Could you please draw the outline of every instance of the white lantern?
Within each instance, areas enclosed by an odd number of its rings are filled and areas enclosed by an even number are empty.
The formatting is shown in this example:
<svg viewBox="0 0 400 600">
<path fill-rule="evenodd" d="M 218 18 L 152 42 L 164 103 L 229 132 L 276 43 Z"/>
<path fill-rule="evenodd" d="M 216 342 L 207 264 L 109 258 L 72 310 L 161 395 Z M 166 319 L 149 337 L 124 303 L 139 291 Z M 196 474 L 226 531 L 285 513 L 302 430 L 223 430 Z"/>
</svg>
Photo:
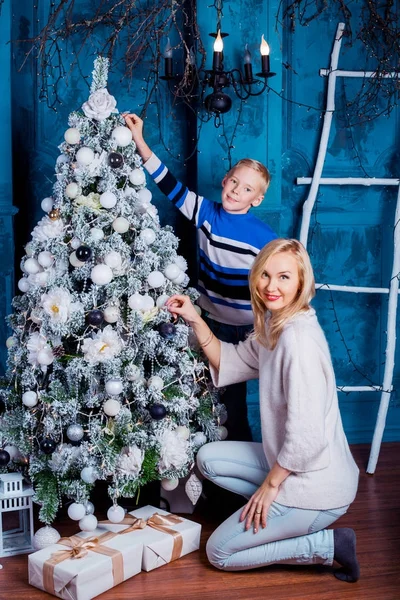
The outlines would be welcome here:
<svg viewBox="0 0 400 600">
<path fill-rule="evenodd" d="M 145 304 L 143 298 L 144 298 L 141 294 L 137 293 L 135 293 L 128 297 L 128 303 L 129 307 L 133 310 L 141 310 L 143 309 Z"/>
<path fill-rule="evenodd" d="M 107 265 L 103 264 L 99 264 L 94 267 L 91 271 L 91 278 L 93 282 L 97 285 L 105 285 L 111 282 L 113 278 L 113 273 L 111 268 Z"/>
<path fill-rule="evenodd" d="M 80 186 L 75 182 L 71 182 L 66 186 L 65 190 L 65 194 L 68 198 L 73 199 L 75 199 L 81 192 Z"/>
<path fill-rule="evenodd" d="M 117 202 L 117 198 L 116 196 L 113 192 L 107 191 L 103 193 L 102 193 L 99 200 L 101 204 L 104 208 L 109 209 L 113 208 L 116 204 Z"/>
<path fill-rule="evenodd" d="M 190 433 L 190 431 L 188 427 L 184 426 L 179 426 L 175 428 L 175 432 L 180 438 L 185 440 L 189 439 Z"/>
<path fill-rule="evenodd" d="M 22 401 L 25 407 L 31 408 L 37 405 L 38 404 L 38 400 L 37 393 L 33 391 L 29 390 L 29 391 L 24 392 L 22 396 Z"/>
<path fill-rule="evenodd" d="M 76 237 L 73 237 L 70 242 L 71 247 L 75 250 L 82 245 L 82 243 L 80 239 Z"/>
<path fill-rule="evenodd" d="M 164 307 L 167 300 L 168 300 L 170 296 L 166 294 L 163 294 L 157 298 L 156 302 L 156 306 L 159 308 L 160 308 Z"/>
<path fill-rule="evenodd" d="M 18 288 L 21 292 L 25 293 L 30 289 L 31 285 L 27 278 L 25 276 L 18 281 Z"/>
<path fill-rule="evenodd" d="M 140 370 L 135 364 L 132 364 L 127 367 L 126 372 L 126 378 L 130 381 L 134 381 L 138 380 L 141 375 L 141 371 Z"/>
<path fill-rule="evenodd" d="M 119 523 L 124 519 L 125 515 L 125 511 L 122 506 L 117 505 L 113 505 L 108 509 L 107 514 L 107 518 L 113 523 Z"/>
<path fill-rule="evenodd" d="M 113 221 L 112 225 L 113 229 L 118 233 L 123 234 L 121 233 L 126 233 L 129 229 L 130 225 L 128 220 L 124 217 L 118 217 Z"/>
<path fill-rule="evenodd" d="M 112 139 L 116 142 L 118 146 L 122 147 L 126 147 L 131 143 L 132 139 L 132 134 L 129 128 L 124 126 L 116 126 L 113 131 L 111 135 Z"/>
<path fill-rule="evenodd" d="M 159 271 L 153 271 L 148 275 L 147 280 L 148 283 L 151 288 L 158 288 L 162 286 L 165 282 L 165 278 L 163 274 Z"/>
<path fill-rule="evenodd" d="M 78 521 L 80 520 L 86 515 L 86 511 L 85 507 L 82 503 L 78 503 L 74 502 L 68 508 L 68 516 L 73 520 Z"/>
<path fill-rule="evenodd" d="M 70 254 L 69 259 L 70 264 L 76 268 L 79 268 L 85 265 L 85 263 L 79 260 L 76 256 L 75 250 L 74 252 Z"/>
<path fill-rule="evenodd" d="M 171 478 L 173 479 L 162 479 L 161 482 L 161 486 L 164 490 L 169 491 L 171 491 L 177 488 L 179 484 L 179 479 L 175 478 Z"/>
<path fill-rule="evenodd" d="M 171 280 L 173 280 L 182 272 L 180 268 L 175 264 L 171 263 L 164 269 L 164 273 L 167 278 Z"/>
<path fill-rule="evenodd" d="M 143 297 L 143 306 L 142 310 L 147 311 L 154 309 L 155 303 L 153 299 L 150 295 L 146 294 Z"/>
<path fill-rule="evenodd" d="M 152 389 L 160 391 L 162 390 L 164 386 L 164 382 L 162 378 L 156 375 L 153 375 L 155 376 L 150 377 L 147 382 L 147 386 Z"/>
<path fill-rule="evenodd" d="M 31 274 L 36 274 L 40 271 L 42 270 L 40 265 L 38 261 L 34 258 L 29 258 L 25 261 L 24 265 L 24 269 L 26 273 Z"/>
<path fill-rule="evenodd" d="M 105 308 L 103 312 L 104 320 L 109 323 L 113 323 L 117 322 L 120 316 L 120 312 L 117 306 L 109 306 Z"/>
<path fill-rule="evenodd" d="M 119 395 L 123 390 L 123 385 L 121 380 L 117 379 L 111 379 L 105 382 L 105 389 L 108 394 L 113 395 Z"/>
<path fill-rule="evenodd" d="M 172 282 L 178 285 L 182 284 L 185 279 L 186 276 L 184 272 L 182 270 L 177 277 L 172 280 Z"/>
<path fill-rule="evenodd" d="M 141 188 L 143 189 L 139 190 L 138 195 L 139 201 L 144 204 L 148 204 L 150 203 L 152 198 L 152 194 L 150 190 L 147 188 Z"/>
<path fill-rule="evenodd" d="M 53 198 L 49 197 L 47 197 L 42 200 L 41 205 L 42 210 L 47 213 L 51 211 L 53 206 Z"/>
<path fill-rule="evenodd" d="M 50 347 L 48 346 L 40 350 L 37 354 L 37 361 L 40 365 L 47 366 L 53 363 L 54 359 L 54 356 Z"/>
<path fill-rule="evenodd" d="M 76 159 L 77 163 L 81 166 L 86 166 L 90 165 L 93 161 L 95 157 L 94 153 L 92 149 L 88 147 L 81 147 L 76 154 Z"/>
<path fill-rule="evenodd" d="M 32 498 L 34 491 L 32 487 L 23 484 L 23 476 L 19 473 L 7 473 L 0 475 L 0 557 L 4 557 L 24 553 L 32 552 L 33 548 L 33 515 Z M 16 522 L 17 526 L 10 529 L 10 511 L 12 511 L 12 522 Z M 13 597 L 12 590 L 10 590 L 8 597 Z"/>
<path fill-rule="evenodd" d="M 39 253 L 38 258 L 38 262 L 42 267 L 47 268 L 51 266 L 53 264 L 54 260 L 54 256 L 48 251 L 43 251 Z"/>
<path fill-rule="evenodd" d="M 79 522 L 79 526 L 82 531 L 90 532 L 95 530 L 97 528 L 98 522 L 97 518 L 92 514 L 86 514 Z"/>
<path fill-rule="evenodd" d="M 155 241 L 156 237 L 155 231 L 149 228 L 144 228 L 139 235 L 140 239 L 147 245 L 150 245 Z"/>
<path fill-rule="evenodd" d="M 93 466 L 87 466 L 89 467 L 84 467 L 81 471 L 80 475 L 82 480 L 86 483 L 90 484 L 94 483 L 97 479 L 97 473 Z"/>
<path fill-rule="evenodd" d="M 142 185 L 145 183 L 146 179 L 145 175 L 142 169 L 133 169 L 129 174 L 129 179 L 132 184 L 138 186 Z"/>
<path fill-rule="evenodd" d="M 114 399 L 109 399 L 104 403 L 103 408 L 104 413 L 108 416 L 113 417 L 117 415 L 120 411 L 121 407 L 121 405 L 119 401 Z"/>
<path fill-rule="evenodd" d="M 90 238 L 94 241 L 101 241 L 104 237 L 104 232 L 102 229 L 98 228 L 91 228 L 89 234 L 90 232 Z"/>
<path fill-rule="evenodd" d="M 64 135 L 64 137 L 65 141 L 69 144 L 74 145 L 78 144 L 81 136 L 79 130 L 75 128 L 70 128 L 68 129 L 67 129 Z"/>
<path fill-rule="evenodd" d="M 104 263 L 113 269 L 113 268 L 118 269 L 121 267 L 122 261 L 122 257 L 120 253 L 116 251 L 110 251 L 105 255 L 104 259 Z"/>
</svg>

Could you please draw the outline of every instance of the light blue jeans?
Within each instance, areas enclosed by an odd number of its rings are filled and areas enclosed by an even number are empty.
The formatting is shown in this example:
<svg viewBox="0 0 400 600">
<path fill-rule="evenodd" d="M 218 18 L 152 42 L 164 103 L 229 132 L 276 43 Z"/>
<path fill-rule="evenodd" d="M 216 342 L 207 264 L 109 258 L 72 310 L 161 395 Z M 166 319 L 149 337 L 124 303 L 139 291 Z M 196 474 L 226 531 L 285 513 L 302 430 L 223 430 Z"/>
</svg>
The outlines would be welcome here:
<svg viewBox="0 0 400 600">
<path fill-rule="evenodd" d="M 268 515 L 266 528 L 260 527 L 256 534 L 253 529 L 245 530 L 244 523 L 238 522 L 242 508 L 237 511 L 217 528 L 208 540 L 206 550 L 208 558 L 212 565 L 225 571 L 236 571 L 250 569 L 275 564 L 317 564 L 332 565 L 334 552 L 333 530 L 325 529 L 347 512 L 349 506 L 326 510 L 313 510 L 290 507 L 275 502 L 271 505 Z M 203 446 L 198 453 L 197 464 L 202 474 L 219 486 L 241 495 L 249 499 L 265 479 L 269 469 L 261 443 L 224 441 L 209 443 Z"/>
</svg>

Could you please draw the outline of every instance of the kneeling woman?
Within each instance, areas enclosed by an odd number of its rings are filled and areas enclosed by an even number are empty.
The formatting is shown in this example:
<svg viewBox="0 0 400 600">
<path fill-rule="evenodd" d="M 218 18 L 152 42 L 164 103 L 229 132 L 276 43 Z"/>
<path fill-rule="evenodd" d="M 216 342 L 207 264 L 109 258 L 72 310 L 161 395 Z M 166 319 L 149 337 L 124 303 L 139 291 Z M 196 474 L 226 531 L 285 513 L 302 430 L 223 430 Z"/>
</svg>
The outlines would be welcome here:
<svg viewBox="0 0 400 600">
<path fill-rule="evenodd" d="M 347 511 L 356 494 L 358 481 L 358 469 L 351 454 L 344 432 L 339 411 L 335 379 L 328 345 L 315 313 L 309 304 L 315 293 L 314 277 L 308 254 L 298 240 L 276 239 L 265 246 L 257 256 L 250 275 L 250 288 L 255 321 L 254 331 L 247 340 L 236 345 L 221 342 L 214 336 L 186 296 L 173 296 L 166 302 L 170 312 L 184 318 L 192 327 L 210 363 L 214 383 L 220 387 L 259 377 L 262 443 L 226 441 L 209 443 L 201 448 L 198 455 L 198 465 L 204 476 L 220 486 L 248 498 L 247 504 L 218 527 L 207 542 L 207 554 L 211 563 L 219 569 L 235 571 L 260 567 L 272 564 L 319 564 L 332 565 L 334 560 L 342 566 L 334 574 L 343 581 L 354 582 L 359 578 L 355 533 L 349 528 L 326 529 Z"/>
</svg>

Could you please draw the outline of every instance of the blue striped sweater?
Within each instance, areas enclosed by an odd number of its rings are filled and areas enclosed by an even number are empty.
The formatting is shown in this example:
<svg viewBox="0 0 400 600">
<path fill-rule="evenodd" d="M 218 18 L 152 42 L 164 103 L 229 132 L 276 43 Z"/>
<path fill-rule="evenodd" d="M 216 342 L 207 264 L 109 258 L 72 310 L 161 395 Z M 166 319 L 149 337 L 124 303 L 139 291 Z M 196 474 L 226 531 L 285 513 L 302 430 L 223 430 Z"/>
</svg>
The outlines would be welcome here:
<svg viewBox="0 0 400 600">
<path fill-rule="evenodd" d="M 198 289 L 200 293 L 199 305 L 216 321 L 232 325 L 248 325 L 253 323 L 253 319 L 248 282 L 248 275 L 256 255 L 265 244 L 277 237 L 268 224 L 264 223 L 249 213 L 243 214 L 231 214 L 225 211 L 221 204 L 209 200 L 192 192 L 175 178 L 157 156 L 153 154 L 143 165 L 160 189 L 191 222 L 196 226 L 198 233 L 199 261 L 199 274 Z"/>
</svg>

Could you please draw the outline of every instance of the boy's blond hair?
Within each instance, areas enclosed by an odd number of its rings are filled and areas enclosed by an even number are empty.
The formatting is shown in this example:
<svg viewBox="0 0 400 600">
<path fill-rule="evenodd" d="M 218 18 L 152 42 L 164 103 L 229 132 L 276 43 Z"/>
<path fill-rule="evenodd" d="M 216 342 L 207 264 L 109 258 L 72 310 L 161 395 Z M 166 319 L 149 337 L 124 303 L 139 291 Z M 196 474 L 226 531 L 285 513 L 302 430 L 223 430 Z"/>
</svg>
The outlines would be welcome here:
<svg viewBox="0 0 400 600">
<path fill-rule="evenodd" d="M 261 178 L 263 182 L 262 190 L 264 195 L 265 194 L 269 186 L 271 179 L 270 173 L 266 167 L 260 162 L 253 159 L 245 158 L 240 160 L 231 168 L 227 174 L 228 177 L 234 173 L 235 169 L 241 166 L 245 166 L 250 168 L 254 170 L 259 173 Z"/>
</svg>

